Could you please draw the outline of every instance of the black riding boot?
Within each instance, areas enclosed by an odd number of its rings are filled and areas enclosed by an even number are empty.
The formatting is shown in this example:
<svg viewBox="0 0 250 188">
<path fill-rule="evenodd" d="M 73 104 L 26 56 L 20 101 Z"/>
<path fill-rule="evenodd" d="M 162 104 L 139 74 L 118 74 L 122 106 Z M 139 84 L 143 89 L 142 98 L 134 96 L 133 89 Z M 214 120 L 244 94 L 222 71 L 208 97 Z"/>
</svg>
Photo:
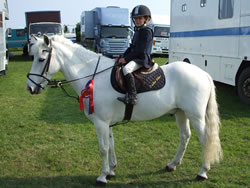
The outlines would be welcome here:
<svg viewBox="0 0 250 188">
<path fill-rule="evenodd" d="M 137 94 L 136 90 L 135 81 L 134 77 L 132 73 L 130 73 L 125 76 L 125 79 L 128 92 L 125 96 L 126 97 L 118 97 L 117 99 L 122 102 L 126 104 L 131 104 L 135 105 L 137 101 L 137 97 L 136 94 Z"/>
</svg>

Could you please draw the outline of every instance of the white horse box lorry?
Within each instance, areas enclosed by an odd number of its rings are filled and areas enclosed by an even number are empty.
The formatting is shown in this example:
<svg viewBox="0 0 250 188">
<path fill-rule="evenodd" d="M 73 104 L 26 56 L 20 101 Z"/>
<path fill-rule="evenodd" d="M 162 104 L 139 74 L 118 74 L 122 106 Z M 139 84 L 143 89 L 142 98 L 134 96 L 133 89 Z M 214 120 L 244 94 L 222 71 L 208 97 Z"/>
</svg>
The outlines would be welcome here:
<svg viewBox="0 0 250 188">
<path fill-rule="evenodd" d="M 212 1 L 202 0 L 171 0 L 171 15 L 170 42 L 169 63 L 181 60 L 196 65 L 209 73 L 215 81 L 231 85 L 235 87 L 240 98 L 245 103 L 250 104 L 250 0 L 216 0 Z"/>
<path fill-rule="evenodd" d="M 8 18 L 9 20 L 9 14 L 7 0 L 0 0 L 0 75 L 2 75 L 6 74 L 7 71 L 8 59 L 6 43 L 6 34 L 7 36 L 6 30 L 6 26 L 5 22 Z"/>
</svg>

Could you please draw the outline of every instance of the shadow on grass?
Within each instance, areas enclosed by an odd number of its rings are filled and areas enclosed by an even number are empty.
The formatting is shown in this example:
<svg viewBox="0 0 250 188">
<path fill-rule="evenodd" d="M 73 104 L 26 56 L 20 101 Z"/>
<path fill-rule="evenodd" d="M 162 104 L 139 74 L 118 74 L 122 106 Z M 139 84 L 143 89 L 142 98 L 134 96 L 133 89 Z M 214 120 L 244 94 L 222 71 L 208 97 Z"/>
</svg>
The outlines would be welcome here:
<svg viewBox="0 0 250 188">
<path fill-rule="evenodd" d="M 42 106 L 42 109 L 40 115 L 40 119 L 49 123 L 64 123 L 75 124 L 82 123 L 80 124 L 90 123 L 89 120 L 85 117 L 84 112 L 79 109 L 79 104 L 77 100 L 67 97 L 64 94 L 60 88 L 46 88 L 46 92 L 44 93 L 46 96 Z M 76 95 L 72 89 L 71 90 L 70 86 L 66 86 L 65 89 L 67 89 L 71 94 L 72 95 Z"/>
<path fill-rule="evenodd" d="M 56 188 L 56 187 L 60 188 L 67 187 L 89 187 L 94 186 L 96 177 L 94 176 L 58 176 L 54 177 L 38 177 L 18 178 L 12 178 L 8 177 L 4 178 L 0 178 L 0 183 L 1 187 L 9 188 L 18 187 L 31 187 L 29 188 L 35 187 L 33 188 L 47 187 Z"/>
<path fill-rule="evenodd" d="M 250 106 L 246 104 L 243 103 L 238 96 L 236 92 L 234 87 L 226 84 L 218 83 L 220 82 L 215 82 L 216 89 L 217 95 L 217 103 L 218 101 L 220 115 L 222 120 L 228 120 L 238 118 L 249 118 L 250 110 Z"/>
<path fill-rule="evenodd" d="M 29 56 L 25 56 L 18 53 L 19 54 L 14 53 L 13 55 L 9 57 L 9 60 L 12 61 L 18 61 L 16 62 L 23 61 L 32 61 L 32 58 Z"/>
<path fill-rule="evenodd" d="M 80 187 L 87 187 L 85 188 L 93 187 L 97 187 L 96 184 L 96 176 L 58 176 L 54 177 L 39 177 L 17 178 L 10 178 L 8 177 L 4 178 L 0 178 L 0 185 L 1 185 L 6 188 L 20 187 L 37 188 L 43 187 L 52 188 L 57 188 Z M 108 185 L 107 183 L 106 187 L 118 188 L 116 187 L 164 187 L 168 186 L 173 187 L 181 187 L 186 184 L 189 183 L 194 183 L 196 182 L 198 183 L 201 182 L 194 179 L 168 180 L 164 181 L 153 181 L 155 182 L 149 181 L 141 182 L 141 180 L 135 179 L 132 177 L 129 181 L 125 181 L 123 184 L 120 180 L 118 183 L 115 179 L 108 180 Z"/>
</svg>

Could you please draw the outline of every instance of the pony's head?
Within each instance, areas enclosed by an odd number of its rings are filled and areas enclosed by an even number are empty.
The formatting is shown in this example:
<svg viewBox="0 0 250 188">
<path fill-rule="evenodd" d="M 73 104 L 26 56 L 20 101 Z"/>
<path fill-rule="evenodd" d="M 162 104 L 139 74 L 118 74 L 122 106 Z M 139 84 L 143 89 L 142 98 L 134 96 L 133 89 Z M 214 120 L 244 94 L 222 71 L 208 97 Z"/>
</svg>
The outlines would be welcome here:
<svg viewBox="0 0 250 188">
<path fill-rule="evenodd" d="M 31 41 L 29 45 L 29 55 L 34 57 L 33 58 L 33 62 L 31 70 L 27 75 L 28 80 L 27 81 L 27 90 L 32 94 L 37 94 L 41 93 L 48 83 L 53 74 L 59 70 L 59 67 L 54 64 L 56 63 L 51 63 L 53 59 L 52 56 L 52 41 L 45 35 L 40 38 L 35 36 L 31 36 Z"/>
</svg>

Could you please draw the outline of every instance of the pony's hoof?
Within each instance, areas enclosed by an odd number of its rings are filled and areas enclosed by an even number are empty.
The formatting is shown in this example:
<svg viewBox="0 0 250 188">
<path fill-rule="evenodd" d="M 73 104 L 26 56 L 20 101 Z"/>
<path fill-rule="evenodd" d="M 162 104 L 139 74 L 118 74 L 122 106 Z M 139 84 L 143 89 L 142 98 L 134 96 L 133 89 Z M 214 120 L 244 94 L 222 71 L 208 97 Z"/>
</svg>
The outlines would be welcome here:
<svg viewBox="0 0 250 188">
<path fill-rule="evenodd" d="M 168 166 L 166 166 L 165 169 L 167 172 L 171 172 L 175 171 L 175 168 L 171 168 Z"/>
<path fill-rule="evenodd" d="M 196 177 L 197 182 L 198 181 L 203 181 L 208 179 L 208 178 L 198 175 Z"/>
<path fill-rule="evenodd" d="M 108 175 L 107 174 L 106 179 L 109 180 L 113 178 L 115 178 L 115 175 Z"/>
<path fill-rule="evenodd" d="M 106 186 L 107 183 L 99 181 L 96 181 L 96 182 L 95 186 L 99 186 L 98 187 L 102 186 Z"/>
</svg>

